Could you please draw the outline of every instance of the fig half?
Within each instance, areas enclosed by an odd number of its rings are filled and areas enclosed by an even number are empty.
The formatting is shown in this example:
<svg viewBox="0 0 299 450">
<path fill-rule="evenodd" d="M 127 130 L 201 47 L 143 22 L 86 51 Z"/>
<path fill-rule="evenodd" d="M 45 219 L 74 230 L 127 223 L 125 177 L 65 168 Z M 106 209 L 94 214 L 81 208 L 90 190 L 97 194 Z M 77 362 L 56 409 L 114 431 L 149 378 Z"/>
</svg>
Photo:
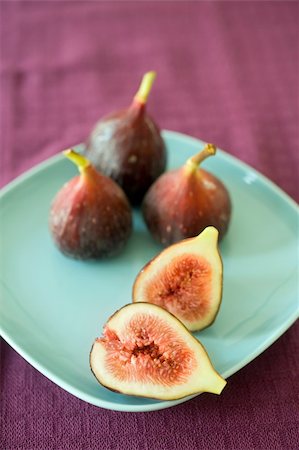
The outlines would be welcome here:
<svg viewBox="0 0 299 450">
<path fill-rule="evenodd" d="M 90 355 L 90 365 L 95 376 L 102 385 L 112 390 L 125 394 L 153 398 L 163 400 L 173 400 L 201 392 L 208 392 L 220 394 L 226 384 L 225 380 L 215 371 L 204 348 L 198 340 L 193 337 L 179 320 L 162 308 L 148 303 L 132 303 L 121 308 L 109 319 L 104 328 L 103 335 L 94 342 Z"/>
<path fill-rule="evenodd" d="M 133 302 L 147 302 L 159 305 L 173 314 L 191 331 L 201 330 L 211 325 L 214 321 L 218 313 L 222 297 L 223 267 L 221 258 L 218 248 L 218 230 L 214 227 L 208 227 L 195 238 L 189 238 L 168 247 L 146 265 L 137 276 L 133 286 Z"/>
</svg>

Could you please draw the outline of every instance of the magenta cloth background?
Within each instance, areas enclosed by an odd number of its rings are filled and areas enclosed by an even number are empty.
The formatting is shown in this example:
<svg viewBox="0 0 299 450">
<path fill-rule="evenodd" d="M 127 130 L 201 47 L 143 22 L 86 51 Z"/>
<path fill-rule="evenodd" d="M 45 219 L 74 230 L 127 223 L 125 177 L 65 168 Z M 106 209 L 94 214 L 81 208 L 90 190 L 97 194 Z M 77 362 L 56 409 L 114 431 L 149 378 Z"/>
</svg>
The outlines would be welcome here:
<svg viewBox="0 0 299 450">
<path fill-rule="evenodd" d="M 298 82 L 299 3 L 295 2 L 89 2 L 1 1 L 1 185 L 5 184 L 30 167 L 67 147 L 83 141 L 98 118 L 114 109 L 128 105 L 145 70 L 156 69 L 158 76 L 149 103 L 149 109 L 162 128 L 180 131 L 214 143 L 248 163 L 270 178 L 295 199 L 299 201 L 298 186 Z M 205 394 L 175 408 L 149 413 L 121 413 L 97 408 L 79 400 L 55 385 L 34 369 L 2 340 L 1 344 L 0 413 L 0 450 L 36 449 L 129 450 L 196 449 L 299 449 L 299 379 L 299 328 L 297 323 L 257 359 L 229 379 L 228 385 L 220 397 Z"/>
</svg>

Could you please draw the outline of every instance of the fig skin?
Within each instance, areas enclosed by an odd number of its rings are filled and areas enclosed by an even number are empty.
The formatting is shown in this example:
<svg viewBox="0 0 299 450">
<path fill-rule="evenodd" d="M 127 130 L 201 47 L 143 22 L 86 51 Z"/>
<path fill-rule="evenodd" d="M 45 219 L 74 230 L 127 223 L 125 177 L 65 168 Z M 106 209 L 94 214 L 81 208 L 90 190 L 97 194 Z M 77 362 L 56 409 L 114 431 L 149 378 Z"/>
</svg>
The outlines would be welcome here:
<svg viewBox="0 0 299 450">
<path fill-rule="evenodd" d="M 158 126 L 152 118 L 146 113 L 146 102 L 155 74 L 151 72 L 143 77 L 146 85 L 142 92 L 138 91 L 129 108 L 109 114 L 100 120 L 93 129 L 88 140 L 85 154 L 98 170 L 110 177 L 120 185 L 127 195 L 132 205 L 139 205 L 149 187 L 164 172 L 166 165 L 166 148 Z M 151 78 L 147 77 L 151 74 Z"/>
<path fill-rule="evenodd" d="M 103 337 L 96 339 L 92 346 L 89 357 L 91 371 L 99 383 L 113 392 L 135 396 L 163 400 L 175 400 L 203 392 L 211 392 L 219 395 L 227 383 L 214 368 L 204 347 L 186 328 L 175 316 L 156 305 L 140 302 L 135 304 L 127 304 L 115 312 L 108 320 L 104 328 Z M 159 326 L 153 329 L 151 326 L 151 322 Z M 157 346 L 153 349 L 154 357 L 150 345 Z M 140 331 L 142 335 L 141 340 L 139 334 Z"/>
<path fill-rule="evenodd" d="M 86 159 L 72 151 L 65 152 L 65 154 L 76 163 L 80 162 L 85 166 L 80 168 L 81 174 L 70 180 L 57 194 L 52 202 L 49 219 L 49 227 L 55 244 L 63 254 L 72 258 L 86 260 L 112 256 L 121 250 L 131 235 L 132 227 L 132 216 L 130 204 L 123 191 L 114 181 L 98 172 Z"/>
<path fill-rule="evenodd" d="M 178 169 L 167 172 L 159 177 L 146 194 L 142 206 L 142 211 L 145 222 L 154 239 L 165 247 L 184 239 L 196 236 L 208 226 L 214 226 L 219 232 L 219 242 L 224 237 L 228 230 L 232 207 L 229 192 L 221 181 L 211 173 L 198 167 L 199 162 L 209 156 L 215 154 L 216 148 L 209 143 L 203 151 L 188 160 L 185 165 Z"/>
</svg>

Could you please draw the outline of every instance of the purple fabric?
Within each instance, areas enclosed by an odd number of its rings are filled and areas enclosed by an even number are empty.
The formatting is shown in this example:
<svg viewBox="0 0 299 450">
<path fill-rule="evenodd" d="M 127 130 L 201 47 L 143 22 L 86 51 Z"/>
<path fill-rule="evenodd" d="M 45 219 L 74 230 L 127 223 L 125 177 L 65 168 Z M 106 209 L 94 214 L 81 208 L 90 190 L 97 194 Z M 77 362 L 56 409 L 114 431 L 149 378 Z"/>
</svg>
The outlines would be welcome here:
<svg viewBox="0 0 299 450">
<path fill-rule="evenodd" d="M 1 1 L 1 184 L 3 185 L 28 168 L 65 148 L 84 140 L 97 119 L 108 112 L 128 104 L 144 72 L 153 68 L 159 73 L 149 103 L 150 111 L 162 128 L 180 131 L 214 143 L 248 163 L 270 178 L 295 199 L 299 201 L 298 184 L 298 55 L 298 32 L 299 4 L 295 2 L 79 2 L 17 2 Z M 165 449 L 299 449 L 298 416 L 299 328 L 297 323 L 262 355 L 229 379 L 229 384 L 220 397 L 206 394 L 171 409 L 149 413 L 121 413 L 96 408 L 68 394 L 41 375 L 12 350 L 5 342 L 1 341 L 0 415 L 0 448 L 5 450 L 30 449 L 104 449 L 156 450 Z"/>
</svg>

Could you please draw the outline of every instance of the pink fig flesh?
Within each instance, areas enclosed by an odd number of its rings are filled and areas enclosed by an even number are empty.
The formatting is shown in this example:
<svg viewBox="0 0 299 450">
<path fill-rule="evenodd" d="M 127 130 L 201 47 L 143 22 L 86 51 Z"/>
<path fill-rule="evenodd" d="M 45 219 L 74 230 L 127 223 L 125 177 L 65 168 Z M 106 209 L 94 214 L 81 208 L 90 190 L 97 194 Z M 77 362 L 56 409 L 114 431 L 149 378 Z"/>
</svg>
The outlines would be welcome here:
<svg viewBox="0 0 299 450">
<path fill-rule="evenodd" d="M 193 322 L 202 319 L 206 314 L 210 306 L 212 275 L 212 269 L 211 265 L 207 259 L 203 257 L 188 254 L 175 257 L 168 266 L 166 266 L 159 271 L 147 286 L 145 290 L 145 298 L 150 302 L 161 306 L 180 318 L 184 322 Z"/>
<path fill-rule="evenodd" d="M 188 331 L 180 321 L 164 309 L 149 303 L 135 303 L 124 306 L 109 319 L 104 328 L 103 336 L 95 340 L 90 353 L 90 365 L 95 376 L 102 385 L 114 391 L 126 394 L 167 400 L 171 400 L 204 391 L 220 394 L 226 383 L 214 369 L 204 348 Z"/>
<path fill-rule="evenodd" d="M 168 386 L 174 383 L 184 383 L 196 366 L 196 361 L 191 351 L 184 346 L 183 340 L 178 337 L 173 329 L 167 326 L 163 320 L 155 316 L 143 314 L 137 314 L 129 322 L 124 339 L 122 339 L 112 330 L 108 326 L 104 329 L 103 336 L 96 341 L 105 346 L 106 352 L 106 361 L 107 367 L 113 373 L 117 373 L 120 381 L 128 382 L 132 379 L 137 379 L 142 382 L 150 379 L 153 383 Z M 170 351 L 168 343 L 164 340 L 164 335 L 173 342 Z M 158 331 L 163 329 L 163 334 Z M 179 359 L 180 363 L 175 362 Z"/>
<path fill-rule="evenodd" d="M 213 227 L 208 227 L 195 238 L 186 239 L 168 247 L 155 257 L 140 271 L 135 280 L 132 294 L 133 302 L 148 302 L 162 307 L 177 317 L 191 331 L 201 330 L 211 325 L 214 321 L 219 311 L 222 297 L 223 267 L 221 258 L 218 248 L 218 231 Z"/>
</svg>

